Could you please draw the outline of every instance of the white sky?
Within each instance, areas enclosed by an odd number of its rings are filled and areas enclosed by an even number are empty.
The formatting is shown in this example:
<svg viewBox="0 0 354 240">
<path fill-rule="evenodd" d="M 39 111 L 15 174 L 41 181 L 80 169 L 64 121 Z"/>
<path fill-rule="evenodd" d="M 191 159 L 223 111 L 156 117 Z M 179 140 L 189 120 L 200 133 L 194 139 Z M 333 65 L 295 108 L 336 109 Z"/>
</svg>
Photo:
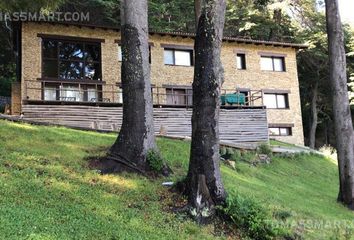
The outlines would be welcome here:
<svg viewBox="0 0 354 240">
<path fill-rule="evenodd" d="M 338 0 L 339 7 L 342 21 L 349 23 L 354 27 L 354 0 Z"/>
</svg>

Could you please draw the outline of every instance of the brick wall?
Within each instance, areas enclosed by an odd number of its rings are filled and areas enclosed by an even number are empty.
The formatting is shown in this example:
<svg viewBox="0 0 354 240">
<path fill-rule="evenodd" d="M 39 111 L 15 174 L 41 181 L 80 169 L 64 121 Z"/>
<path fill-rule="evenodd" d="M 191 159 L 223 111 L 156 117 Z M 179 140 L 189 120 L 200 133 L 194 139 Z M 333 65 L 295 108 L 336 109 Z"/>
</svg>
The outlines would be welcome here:
<svg viewBox="0 0 354 240">
<path fill-rule="evenodd" d="M 225 77 L 223 88 L 233 89 L 238 88 L 285 90 L 289 91 L 289 101 L 290 109 L 282 110 L 272 109 L 267 111 L 268 122 L 271 124 L 294 124 L 292 132 L 292 136 L 281 137 L 277 137 L 277 139 L 292 143 L 303 144 L 303 134 L 296 60 L 296 50 L 292 48 L 275 47 L 262 45 L 246 44 L 240 44 L 232 42 L 224 42 L 222 52 L 222 60 L 225 72 Z M 84 27 L 57 25 L 30 23 L 23 23 L 22 34 L 22 98 L 38 99 L 42 98 L 40 92 L 26 89 L 25 80 L 36 80 L 41 77 L 41 40 L 37 35 L 37 33 L 81 37 L 106 39 L 102 46 L 102 79 L 108 84 L 102 88 L 105 91 L 118 90 L 116 83 L 121 82 L 120 77 L 120 67 L 121 63 L 118 60 L 118 44 L 114 41 L 120 38 L 120 33 L 112 30 L 107 30 L 96 28 L 95 29 Z M 149 41 L 154 43 L 154 47 L 151 48 L 152 59 L 151 68 L 151 82 L 158 87 L 165 85 L 191 85 L 193 80 L 193 75 L 194 71 L 193 67 L 177 66 L 172 66 L 164 65 L 164 61 L 163 48 L 160 44 L 171 44 L 193 46 L 194 42 L 192 38 L 172 37 L 167 35 L 163 36 L 155 34 L 150 36 Z M 260 57 L 259 52 L 266 52 L 286 55 L 286 72 L 270 72 L 260 70 Z M 236 70 L 236 56 L 235 51 L 241 51 L 246 52 L 247 70 Z M 29 84 L 33 87 L 41 87 L 40 81 Z"/>
<path fill-rule="evenodd" d="M 17 82 L 13 83 L 12 82 L 11 95 L 11 114 L 14 115 L 20 115 L 21 113 L 21 84 Z"/>
</svg>

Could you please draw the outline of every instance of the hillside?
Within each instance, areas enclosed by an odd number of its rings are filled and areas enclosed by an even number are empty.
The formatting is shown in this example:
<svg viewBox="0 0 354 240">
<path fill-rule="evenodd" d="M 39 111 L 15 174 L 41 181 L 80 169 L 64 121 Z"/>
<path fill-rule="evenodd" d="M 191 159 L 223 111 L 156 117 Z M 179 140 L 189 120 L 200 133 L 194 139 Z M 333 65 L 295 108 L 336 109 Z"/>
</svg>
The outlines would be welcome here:
<svg viewBox="0 0 354 240">
<path fill-rule="evenodd" d="M 131 174 L 101 176 L 97 171 L 89 168 L 88 157 L 103 153 L 112 144 L 116 137 L 112 134 L 103 134 L 53 127 L 41 127 L 0 121 L 0 239 L 223 239 L 227 237 L 212 225 L 200 227 L 184 216 L 175 214 L 168 210 L 173 201 L 171 194 L 161 183 L 165 181 L 180 179 L 184 176 L 188 165 L 189 143 L 185 141 L 158 139 L 158 144 L 163 155 L 168 161 L 175 173 L 171 178 L 151 180 Z M 348 222 L 353 220 L 354 214 L 336 202 L 338 184 L 336 163 L 317 155 L 291 155 L 274 157 L 271 164 L 255 167 L 245 162 L 236 162 L 237 170 L 222 166 L 222 174 L 228 193 L 232 196 L 238 195 L 252 198 L 273 214 L 273 221 L 283 223 L 305 239 L 345 239 L 343 235 L 352 233 L 350 229 L 345 230 L 345 226 L 353 228 L 353 222 L 347 226 Z M 333 238 L 340 233 L 344 238 Z M 304 228 L 296 225 L 304 222 Z"/>
</svg>

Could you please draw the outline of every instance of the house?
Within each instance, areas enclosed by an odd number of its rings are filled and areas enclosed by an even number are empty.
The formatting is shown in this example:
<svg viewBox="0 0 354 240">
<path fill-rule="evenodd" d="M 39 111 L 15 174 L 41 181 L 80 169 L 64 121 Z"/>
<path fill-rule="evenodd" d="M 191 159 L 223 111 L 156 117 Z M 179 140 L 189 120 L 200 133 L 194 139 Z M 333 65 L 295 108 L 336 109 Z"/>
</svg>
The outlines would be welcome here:
<svg viewBox="0 0 354 240">
<path fill-rule="evenodd" d="M 22 22 L 17 27 L 19 62 L 19 82 L 14 84 L 12 92 L 12 114 L 23 114 L 24 118 L 76 126 L 90 126 L 96 128 L 111 128 L 119 131 L 121 117 L 122 99 L 120 77 L 122 54 L 120 46 L 120 29 L 80 24 L 33 22 Z M 222 92 L 224 98 L 221 113 L 221 139 L 244 142 L 262 141 L 272 138 L 296 144 L 304 144 L 296 56 L 296 52 L 307 47 L 300 44 L 283 43 L 224 37 L 221 57 L 224 68 L 224 80 Z M 192 101 L 193 55 L 194 35 L 189 33 L 173 32 L 151 32 L 149 36 L 151 75 L 156 131 L 166 128 L 170 134 L 190 133 L 190 118 Z M 232 97 L 239 100 L 229 102 Z"/>
</svg>

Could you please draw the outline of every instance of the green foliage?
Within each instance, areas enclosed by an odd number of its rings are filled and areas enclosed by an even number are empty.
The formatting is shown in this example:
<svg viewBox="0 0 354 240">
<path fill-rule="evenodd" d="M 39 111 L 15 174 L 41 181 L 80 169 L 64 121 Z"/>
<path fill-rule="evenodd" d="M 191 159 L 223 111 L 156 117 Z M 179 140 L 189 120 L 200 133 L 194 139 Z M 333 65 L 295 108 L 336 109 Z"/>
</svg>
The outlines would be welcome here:
<svg viewBox="0 0 354 240">
<path fill-rule="evenodd" d="M 256 155 L 254 151 L 244 151 L 243 153 L 242 151 L 241 160 L 248 163 L 253 163 L 256 157 Z"/>
<path fill-rule="evenodd" d="M 220 148 L 220 155 L 223 156 L 227 153 L 227 148 L 223 146 L 223 147 Z"/>
<path fill-rule="evenodd" d="M 273 215 L 276 219 L 279 219 L 284 221 L 293 215 L 292 214 L 290 211 L 282 210 L 278 210 L 280 211 L 275 211 Z"/>
<path fill-rule="evenodd" d="M 10 97 L 11 95 L 11 85 L 13 81 L 12 79 L 4 78 L 0 77 L 0 96 L 6 96 Z"/>
<path fill-rule="evenodd" d="M 234 149 L 229 147 L 229 148 L 226 149 L 226 154 L 230 156 L 234 154 Z"/>
<path fill-rule="evenodd" d="M 7 0 L 5 1 L 0 1 L 0 10 L 5 11 L 11 12 L 14 11 L 38 11 L 46 9 L 47 10 L 54 10 L 64 2 L 66 0 L 35 0 L 37 1 L 29 0 Z"/>
<path fill-rule="evenodd" d="M 273 239 L 276 234 L 276 230 L 272 228 L 272 225 L 270 224 L 271 216 L 269 212 L 255 201 L 251 198 L 242 196 L 238 194 L 234 193 L 227 197 L 226 203 L 226 207 L 222 208 L 221 209 L 224 214 L 229 217 L 232 222 L 237 226 L 243 229 L 244 232 L 251 238 L 255 240 Z"/>
<path fill-rule="evenodd" d="M 242 158 L 242 154 L 240 150 L 235 149 L 233 153 L 230 157 L 230 160 L 234 161 L 237 162 L 235 161 L 240 161 Z"/>
<path fill-rule="evenodd" d="M 195 32 L 194 0 L 175 0 L 171 1 L 161 0 L 150 0 L 149 3 L 149 28 L 156 31 L 174 31 Z"/>
<path fill-rule="evenodd" d="M 164 160 L 159 152 L 155 150 L 149 150 L 146 158 L 150 168 L 154 171 L 157 172 L 161 172 L 164 166 Z"/>
<path fill-rule="evenodd" d="M 262 154 L 264 154 L 270 156 L 272 155 L 272 150 L 269 144 L 264 143 L 260 145 L 257 148 L 257 153 Z"/>
</svg>

